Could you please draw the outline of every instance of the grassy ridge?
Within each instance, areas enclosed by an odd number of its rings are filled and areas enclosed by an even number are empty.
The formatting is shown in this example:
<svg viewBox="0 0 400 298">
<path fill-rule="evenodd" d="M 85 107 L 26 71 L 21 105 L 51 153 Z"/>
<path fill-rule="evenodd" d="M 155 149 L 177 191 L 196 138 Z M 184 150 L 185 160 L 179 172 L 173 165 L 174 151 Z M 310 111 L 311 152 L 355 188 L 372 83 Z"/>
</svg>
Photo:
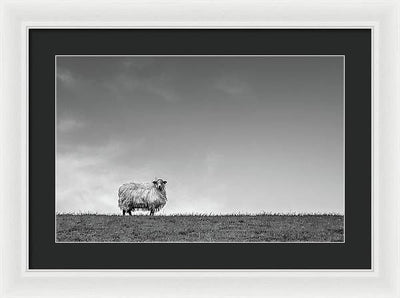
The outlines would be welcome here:
<svg viewBox="0 0 400 298">
<path fill-rule="evenodd" d="M 248 215 L 183 215 L 161 216 L 145 216 L 141 215 L 129 216 L 89 214 L 57 214 L 57 241 L 62 242 L 308 242 L 343 242 L 344 221 L 343 216 L 331 214 L 323 215 L 274 215 L 270 214 Z"/>
</svg>

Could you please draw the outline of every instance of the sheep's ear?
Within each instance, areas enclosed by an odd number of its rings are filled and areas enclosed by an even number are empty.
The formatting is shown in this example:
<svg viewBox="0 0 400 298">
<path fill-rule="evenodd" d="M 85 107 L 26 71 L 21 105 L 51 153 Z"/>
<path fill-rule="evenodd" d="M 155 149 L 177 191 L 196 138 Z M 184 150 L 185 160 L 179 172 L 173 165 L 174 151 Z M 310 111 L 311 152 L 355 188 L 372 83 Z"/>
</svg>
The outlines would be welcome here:
<svg viewBox="0 0 400 298">
<path fill-rule="evenodd" d="M 164 180 L 163 183 L 166 184 L 167 184 L 167 181 Z"/>
<path fill-rule="evenodd" d="M 158 182 L 155 180 L 154 179 L 153 184 L 156 184 Z"/>
</svg>

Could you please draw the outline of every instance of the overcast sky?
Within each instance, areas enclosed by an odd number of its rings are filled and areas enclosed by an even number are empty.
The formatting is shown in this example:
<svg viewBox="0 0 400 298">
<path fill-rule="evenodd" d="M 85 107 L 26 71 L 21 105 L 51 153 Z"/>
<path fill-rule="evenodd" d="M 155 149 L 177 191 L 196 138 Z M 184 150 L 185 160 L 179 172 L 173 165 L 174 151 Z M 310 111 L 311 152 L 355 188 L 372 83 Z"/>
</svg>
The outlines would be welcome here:
<svg viewBox="0 0 400 298">
<path fill-rule="evenodd" d="M 127 182 L 151 182 L 156 176 L 167 180 L 167 203 L 160 214 L 197 212 L 205 213 L 260 212 L 344 212 L 343 177 L 343 57 L 77 57 L 60 57 L 56 59 L 57 69 L 57 212 L 84 212 L 119 213 L 117 192 L 120 185 Z"/>
</svg>

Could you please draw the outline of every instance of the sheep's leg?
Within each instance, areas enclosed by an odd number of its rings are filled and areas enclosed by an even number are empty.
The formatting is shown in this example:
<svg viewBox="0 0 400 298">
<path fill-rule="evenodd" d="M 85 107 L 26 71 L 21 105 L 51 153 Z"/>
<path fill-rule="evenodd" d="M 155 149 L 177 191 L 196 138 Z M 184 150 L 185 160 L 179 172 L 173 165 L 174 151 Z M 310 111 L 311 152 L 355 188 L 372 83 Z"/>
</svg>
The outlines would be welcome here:
<svg viewBox="0 0 400 298">
<path fill-rule="evenodd" d="M 131 210 L 129 210 L 127 211 L 130 216 L 132 216 Z"/>
<path fill-rule="evenodd" d="M 153 216 L 154 214 L 154 209 L 151 209 L 150 212 L 150 216 Z"/>
<path fill-rule="evenodd" d="M 123 217 L 125 215 L 126 211 L 124 210 L 122 210 Z"/>
</svg>

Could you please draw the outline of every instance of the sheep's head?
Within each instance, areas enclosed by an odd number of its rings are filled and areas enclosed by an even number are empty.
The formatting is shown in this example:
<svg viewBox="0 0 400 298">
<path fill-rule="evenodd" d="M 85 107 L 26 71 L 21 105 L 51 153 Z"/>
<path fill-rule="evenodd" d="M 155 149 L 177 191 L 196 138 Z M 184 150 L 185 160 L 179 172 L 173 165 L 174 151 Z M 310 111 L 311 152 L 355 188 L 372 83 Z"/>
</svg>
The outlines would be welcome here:
<svg viewBox="0 0 400 298">
<path fill-rule="evenodd" d="M 153 182 L 154 186 L 160 191 L 164 191 L 165 189 L 165 184 L 168 182 L 162 179 L 155 179 Z"/>
</svg>

